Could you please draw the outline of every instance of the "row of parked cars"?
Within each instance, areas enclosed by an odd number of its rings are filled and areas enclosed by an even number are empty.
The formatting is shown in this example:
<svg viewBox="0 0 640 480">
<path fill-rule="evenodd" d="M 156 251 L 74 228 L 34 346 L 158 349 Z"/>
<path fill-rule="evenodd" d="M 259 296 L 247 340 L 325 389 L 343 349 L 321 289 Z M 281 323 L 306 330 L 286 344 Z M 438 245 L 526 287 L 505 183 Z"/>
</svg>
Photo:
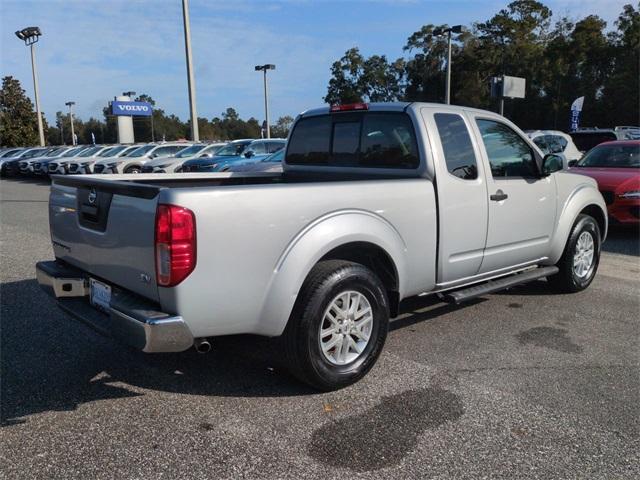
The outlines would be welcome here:
<svg viewBox="0 0 640 480">
<path fill-rule="evenodd" d="M 0 171 L 3 176 L 17 174 L 43 176 L 53 174 L 97 174 L 207 172 L 244 171 L 281 171 L 281 163 L 286 139 L 242 139 L 228 142 L 205 143 L 171 142 L 128 145 L 94 145 L 21 148 L 9 148 L 0 151 Z"/>
</svg>

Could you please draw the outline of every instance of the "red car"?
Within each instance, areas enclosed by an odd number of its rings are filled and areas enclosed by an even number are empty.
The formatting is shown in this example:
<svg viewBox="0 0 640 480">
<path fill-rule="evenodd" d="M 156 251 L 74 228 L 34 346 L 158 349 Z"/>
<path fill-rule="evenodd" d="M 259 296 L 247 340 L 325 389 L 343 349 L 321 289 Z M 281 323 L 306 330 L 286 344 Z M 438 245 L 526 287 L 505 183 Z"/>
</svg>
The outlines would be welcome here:
<svg viewBox="0 0 640 480">
<path fill-rule="evenodd" d="M 640 224 L 640 140 L 605 142 L 593 148 L 575 165 L 571 168 L 571 172 L 587 175 L 595 179 L 607 205 L 610 219 L 614 224 L 635 225 Z"/>
</svg>

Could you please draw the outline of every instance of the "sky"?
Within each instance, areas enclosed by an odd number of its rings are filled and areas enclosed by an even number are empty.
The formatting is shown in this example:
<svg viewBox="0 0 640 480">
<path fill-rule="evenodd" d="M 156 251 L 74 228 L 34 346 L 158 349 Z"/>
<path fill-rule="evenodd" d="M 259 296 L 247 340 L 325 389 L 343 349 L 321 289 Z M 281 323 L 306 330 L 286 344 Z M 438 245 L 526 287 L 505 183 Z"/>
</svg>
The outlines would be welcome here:
<svg viewBox="0 0 640 480">
<path fill-rule="evenodd" d="M 393 60 L 403 55 L 402 48 L 409 36 L 426 24 L 464 24 L 485 21 L 509 3 L 504 0 L 189 0 L 198 116 L 210 119 L 221 114 L 227 107 L 234 107 L 242 118 L 264 118 L 262 74 L 253 70 L 255 65 L 269 63 L 276 64 L 276 70 L 269 72 L 270 115 L 272 123 L 281 115 L 294 116 L 304 110 L 322 104 L 330 76 L 330 65 L 352 47 L 358 46 L 364 55 L 383 54 Z M 65 102 L 76 101 L 75 114 L 86 121 L 91 116 L 102 119 L 102 107 L 125 90 L 148 94 L 156 100 L 157 106 L 186 120 L 189 115 L 181 0 L 0 0 L 0 76 L 11 75 L 19 80 L 29 96 L 33 99 L 33 85 L 28 49 L 13 33 L 27 26 L 39 26 L 43 33 L 36 50 L 42 109 L 51 124 L 57 111 L 66 111 Z M 543 0 L 557 18 L 563 16 L 578 19 L 596 13 L 607 21 L 610 28 L 627 0 Z"/>
</svg>

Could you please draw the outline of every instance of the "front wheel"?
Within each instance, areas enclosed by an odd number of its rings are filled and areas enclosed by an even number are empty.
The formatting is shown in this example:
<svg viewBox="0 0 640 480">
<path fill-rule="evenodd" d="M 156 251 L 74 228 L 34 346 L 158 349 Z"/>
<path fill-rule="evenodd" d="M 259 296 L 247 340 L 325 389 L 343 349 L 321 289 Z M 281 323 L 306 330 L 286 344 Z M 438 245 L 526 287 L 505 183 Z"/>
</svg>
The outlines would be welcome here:
<svg viewBox="0 0 640 480">
<path fill-rule="evenodd" d="M 124 173 L 131 174 L 137 174 L 141 173 L 141 168 L 136 166 L 132 167 L 130 167 L 125 170 Z"/>
<path fill-rule="evenodd" d="M 586 289 L 594 279 L 599 263 L 601 242 L 600 229 L 595 219 L 590 216 L 582 214 L 577 218 L 570 234 L 562 256 L 556 265 L 559 269 L 559 273 L 548 278 L 548 282 L 554 290 L 566 293 L 573 293 Z"/>
<path fill-rule="evenodd" d="M 378 277 L 370 270 L 361 264 L 339 260 L 329 260 L 318 263 L 312 270 L 303 285 L 283 336 L 289 369 L 297 378 L 319 390 L 328 391 L 338 389 L 354 383 L 364 376 L 377 361 L 386 339 L 389 317 L 389 308 L 386 291 Z"/>
</svg>

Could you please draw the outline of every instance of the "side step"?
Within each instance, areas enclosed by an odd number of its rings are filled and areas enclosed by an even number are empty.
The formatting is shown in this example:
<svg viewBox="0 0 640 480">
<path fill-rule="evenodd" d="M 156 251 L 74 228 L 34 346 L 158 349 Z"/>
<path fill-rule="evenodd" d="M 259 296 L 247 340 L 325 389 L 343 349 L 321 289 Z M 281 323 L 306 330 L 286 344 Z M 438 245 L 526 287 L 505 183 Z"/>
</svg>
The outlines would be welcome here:
<svg viewBox="0 0 640 480">
<path fill-rule="evenodd" d="M 556 274 L 560 270 L 555 266 L 548 266 L 546 267 L 541 267 L 501 278 L 465 288 L 444 293 L 442 299 L 448 303 L 459 304 L 477 297 L 506 289 L 518 285 L 533 281 Z"/>
</svg>

